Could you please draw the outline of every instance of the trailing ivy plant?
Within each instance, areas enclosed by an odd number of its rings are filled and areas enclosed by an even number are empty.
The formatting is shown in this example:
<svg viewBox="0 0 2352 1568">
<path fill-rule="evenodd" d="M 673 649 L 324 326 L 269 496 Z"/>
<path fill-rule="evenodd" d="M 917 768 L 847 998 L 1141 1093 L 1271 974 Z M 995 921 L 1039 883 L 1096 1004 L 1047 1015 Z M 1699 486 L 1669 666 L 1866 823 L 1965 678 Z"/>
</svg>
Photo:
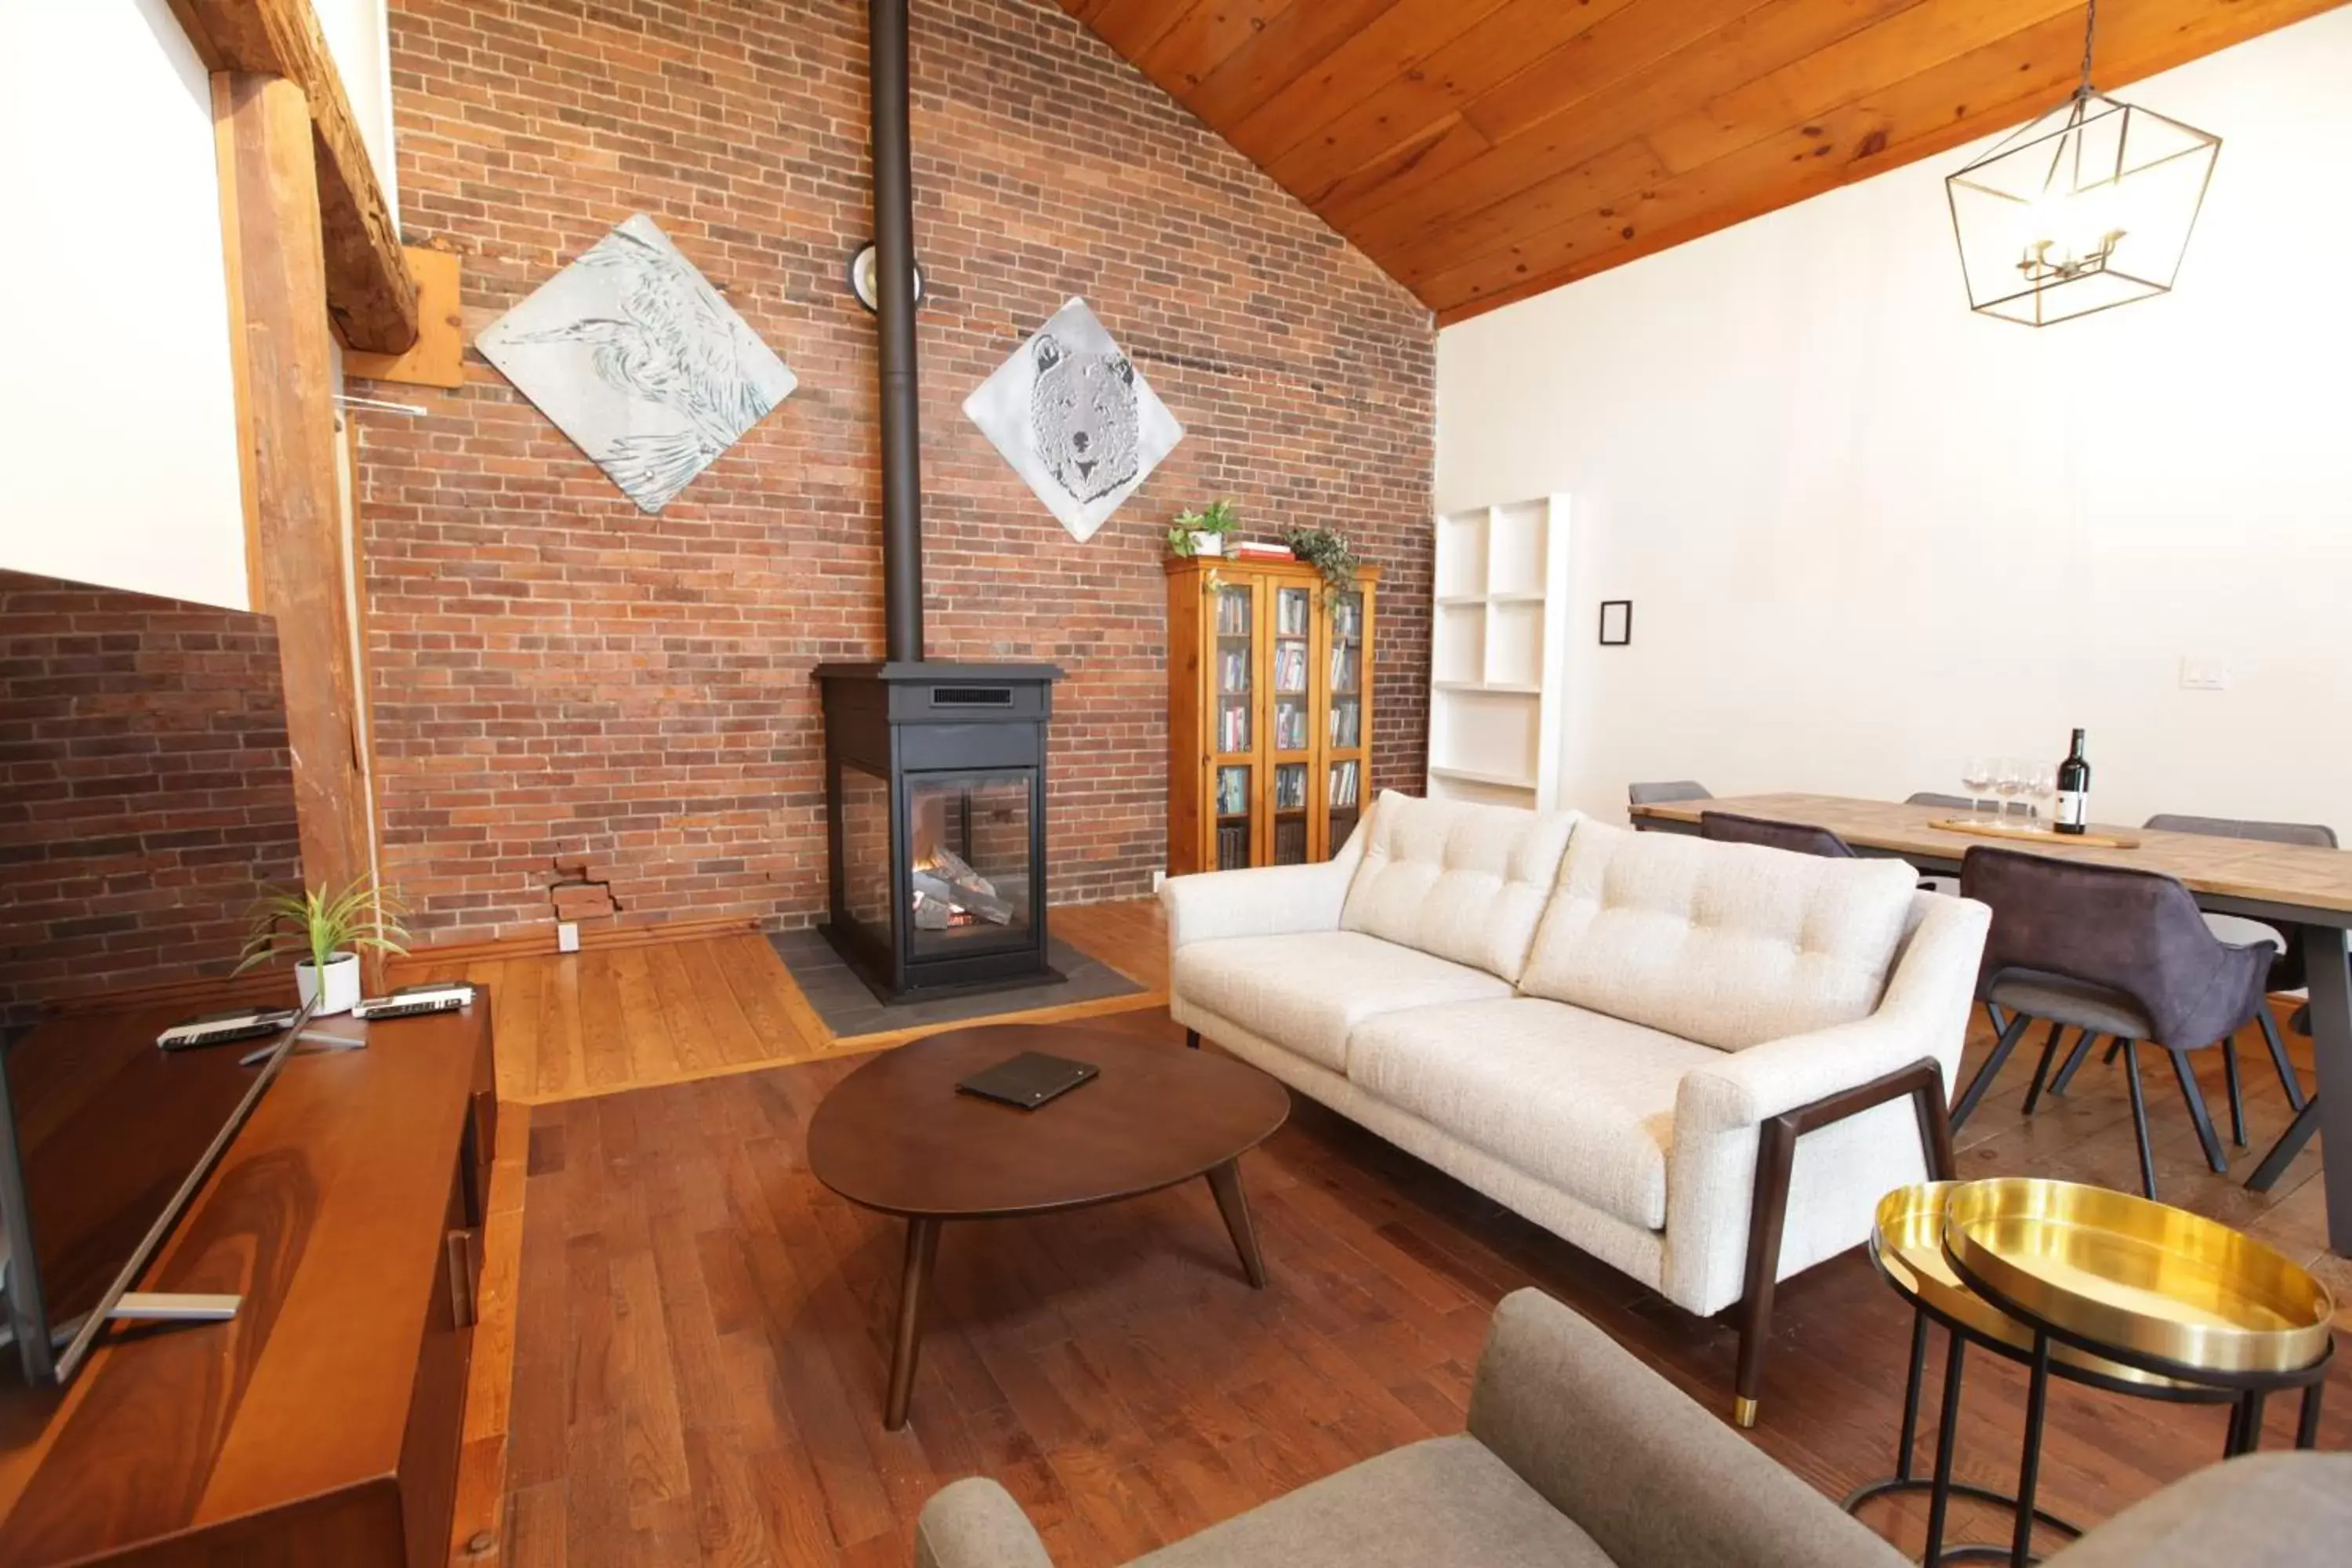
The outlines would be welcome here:
<svg viewBox="0 0 2352 1568">
<path fill-rule="evenodd" d="M 1171 553 L 1181 558 L 1192 558 L 1196 553 L 1194 534 L 1209 534 L 1222 537 L 1231 533 L 1238 524 L 1237 510 L 1230 500 L 1218 500 L 1199 510 L 1187 510 L 1179 515 L 1168 531 L 1167 541 Z"/>
<path fill-rule="evenodd" d="M 1319 528 L 1297 528 L 1287 531 L 1286 541 L 1295 556 L 1318 567 L 1327 586 L 1326 608 L 1336 613 L 1341 596 L 1355 592 L 1359 562 L 1346 538 L 1334 531 Z"/>
</svg>

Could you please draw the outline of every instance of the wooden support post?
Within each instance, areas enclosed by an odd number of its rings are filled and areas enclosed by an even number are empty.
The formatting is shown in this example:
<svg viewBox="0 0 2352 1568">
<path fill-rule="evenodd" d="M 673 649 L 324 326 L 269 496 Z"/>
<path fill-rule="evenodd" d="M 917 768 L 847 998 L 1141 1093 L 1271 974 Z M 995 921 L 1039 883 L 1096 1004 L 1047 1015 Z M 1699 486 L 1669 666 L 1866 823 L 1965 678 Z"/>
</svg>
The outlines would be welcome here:
<svg viewBox="0 0 2352 1568">
<path fill-rule="evenodd" d="M 253 606 L 273 616 L 278 641 L 305 882 L 314 890 L 340 889 L 370 870 L 373 819 L 362 767 L 358 685 L 347 587 L 333 398 L 336 385 L 310 110 L 300 88 L 285 78 L 225 71 L 212 78 L 219 143 L 241 453 L 254 563 Z"/>
</svg>

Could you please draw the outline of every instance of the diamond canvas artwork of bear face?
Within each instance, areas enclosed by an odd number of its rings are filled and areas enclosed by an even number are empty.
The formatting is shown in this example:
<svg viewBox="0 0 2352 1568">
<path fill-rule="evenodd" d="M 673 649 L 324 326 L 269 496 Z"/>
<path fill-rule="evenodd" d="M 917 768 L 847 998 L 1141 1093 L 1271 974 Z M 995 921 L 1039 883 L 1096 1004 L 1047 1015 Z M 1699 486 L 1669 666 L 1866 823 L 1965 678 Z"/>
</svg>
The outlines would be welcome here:
<svg viewBox="0 0 2352 1568">
<path fill-rule="evenodd" d="M 966 400 L 964 410 L 1072 535 L 1082 542 L 1090 537 L 1181 440 L 1182 430 L 1082 300 L 1072 299 Z"/>
</svg>

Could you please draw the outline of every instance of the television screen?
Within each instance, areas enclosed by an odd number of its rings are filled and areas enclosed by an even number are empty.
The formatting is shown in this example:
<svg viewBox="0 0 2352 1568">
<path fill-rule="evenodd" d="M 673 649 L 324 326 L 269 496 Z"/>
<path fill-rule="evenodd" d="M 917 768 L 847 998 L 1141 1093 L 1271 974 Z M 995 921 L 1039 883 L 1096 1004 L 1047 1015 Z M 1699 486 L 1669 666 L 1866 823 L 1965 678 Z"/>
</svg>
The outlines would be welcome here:
<svg viewBox="0 0 2352 1568">
<path fill-rule="evenodd" d="M 0 1131 L 0 1220 L 12 1322 L 23 1332 L 26 1302 L 38 1300 L 50 1340 L 68 1345 L 74 1326 L 105 1305 L 228 1128 L 247 1110 L 264 1068 L 239 1064 L 262 1040 L 165 1053 L 154 1042 L 164 1026 L 249 999 L 293 1005 L 292 984 L 283 970 L 232 979 L 251 908 L 266 889 L 299 881 L 299 851 L 275 632 L 267 616 L 0 571 L 0 1062 L 10 1121 Z"/>
</svg>

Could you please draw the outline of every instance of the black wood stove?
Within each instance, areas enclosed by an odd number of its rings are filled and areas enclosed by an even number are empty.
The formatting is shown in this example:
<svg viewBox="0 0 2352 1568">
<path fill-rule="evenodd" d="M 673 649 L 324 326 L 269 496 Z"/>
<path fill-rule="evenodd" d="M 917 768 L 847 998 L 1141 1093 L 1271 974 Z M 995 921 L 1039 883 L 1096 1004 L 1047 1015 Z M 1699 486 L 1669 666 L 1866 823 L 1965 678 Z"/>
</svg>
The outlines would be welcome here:
<svg viewBox="0 0 2352 1568">
<path fill-rule="evenodd" d="M 961 664 L 923 658 L 919 448 L 909 133 L 907 0 L 870 0 L 872 118 L 880 385 L 887 659 L 818 666 L 825 737 L 830 912 L 823 932 L 885 1003 L 1049 979 L 1046 919 L 1046 739 L 1055 668 L 1045 665 Z"/>
</svg>

